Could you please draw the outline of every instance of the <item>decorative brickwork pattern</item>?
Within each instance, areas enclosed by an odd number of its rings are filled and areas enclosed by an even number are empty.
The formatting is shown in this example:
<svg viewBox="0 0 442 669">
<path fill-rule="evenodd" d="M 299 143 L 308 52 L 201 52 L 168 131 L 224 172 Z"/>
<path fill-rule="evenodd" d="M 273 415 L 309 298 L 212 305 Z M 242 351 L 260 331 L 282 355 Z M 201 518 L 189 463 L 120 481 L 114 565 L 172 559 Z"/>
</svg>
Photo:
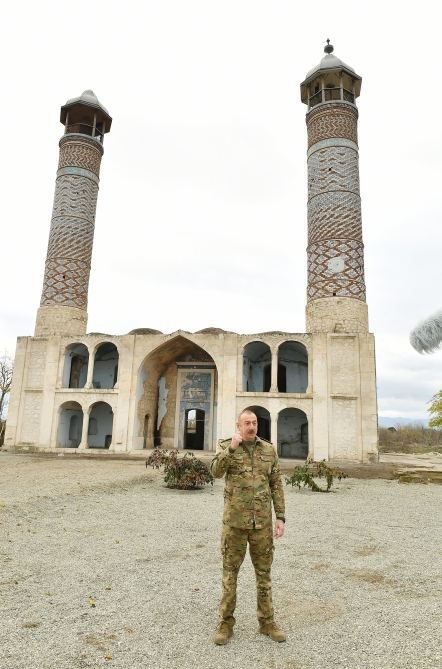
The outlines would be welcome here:
<svg viewBox="0 0 442 669">
<path fill-rule="evenodd" d="M 343 297 L 353 297 L 365 301 L 364 262 L 363 243 L 355 240 L 330 239 L 326 241 L 311 244 L 308 248 L 308 300 L 326 297 L 334 296 Z"/>
<path fill-rule="evenodd" d="M 362 241 L 361 205 L 359 196 L 351 193 L 339 192 L 327 192 L 313 198 L 308 204 L 308 235 L 309 245 L 317 241 L 331 239 L 353 239 Z"/>
<path fill-rule="evenodd" d="M 358 113 L 356 108 L 342 103 L 337 103 L 318 107 L 309 112 L 306 117 L 308 132 L 308 146 L 309 148 L 317 142 L 332 137 L 336 137 L 349 139 L 357 144 L 357 123 Z"/>
<path fill-rule="evenodd" d="M 48 246 L 47 259 L 67 258 L 83 260 L 87 263 L 90 261 L 92 250 L 94 231 L 94 224 L 83 219 L 79 219 L 62 217 L 53 220 L 51 225 L 49 242 Z"/>
<path fill-rule="evenodd" d="M 93 222 L 95 217 L 96 206 L 98 193 L 98 185 L 94 182 L 84 177 L 75 175 L 64 175 L 58 177 L 53 206 L 52 219 L 61 216 L 83 218 Z"/>
<path fill-rule="evenodd" d="M 64 306 L 75 307 L 86 310 L 87 306 L 88 288 L 94 232 L 94 224 L 98 191 L 98 184 L 92 179 L 85 176 L 70 174 L 62 174 L 57 178 L 41 302 L 41 306 Z M 88 170 L 98 175 L 103 148 L 94 140 L 81 137 L 74 139 L 70 136 L 60 139 L 60 155 L 59 168 L 73 167 Z"/>
<path fill-rule="evenodd" d="M 358 156 L 357 152 L 352 149 L 344 147 L 330 147 L 313 152 L 308 160 L 308 193 L 309 199 L 325 191 L 349 191 L 359 195 L 359 179 Z"/>
<path fill-rule="evenodd" d="M 102 154 L 102 148 L 98 146 L 97 142 L 93 140 L 87 141 L 86 139 L 76 140 L 67 140 L 63 138 L 60 142 L 60 152 L 58 169 L 68 166 L 74 166 L 90 170 L 99 176 L 100 166 Z"/>
<path fill-rule="evenodd" d="M 340 102 L 318 106 L 307 114 L 309 147 L 313 147 L 308 156 L 308 284 L 307 295 L 308 301 L 328 297 L 349 297 L 365 301 L 364 262 L 362 236 L 361 205 L 359 193 L 359 178 L 357 140 L 357 109 L 352 105 Z"/>
<path fill-rule="evenodd" d="M 90 264 L 83 261 L 67 258 L 58 258 L 55 260 L 47 259 L 45 266 L 45 276 L 41 306 L 58 305 L 74 306 L 83 309 L 87 309 L 87 297 L 90 268 Z"/>
</svg>

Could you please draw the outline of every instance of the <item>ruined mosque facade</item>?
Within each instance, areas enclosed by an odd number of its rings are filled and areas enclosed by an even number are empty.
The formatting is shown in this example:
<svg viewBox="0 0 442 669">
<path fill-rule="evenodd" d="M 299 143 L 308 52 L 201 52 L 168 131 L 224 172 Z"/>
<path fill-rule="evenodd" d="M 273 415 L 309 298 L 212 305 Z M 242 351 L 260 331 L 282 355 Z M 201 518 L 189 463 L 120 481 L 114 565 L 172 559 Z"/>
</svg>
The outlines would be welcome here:
<svg viewBox="0 0 442 669">
<path fill-rule="evenodd" d="M 18 338 L 5 442 L 5 448 L 50 451 L 102 449 L 112 452 L 130 452 L 157 447 L 214 451 L 218 439 L 230 437 L 239 411 L 251 406 L 258 417 L 260 437 L 273 441 L 281 457 L 371 462 L 377 460 L 377 411 L 374 336 L 369 332 L 365 287 L 358 158 L 356 98 L 360 95 L 361 79 L 354 70 L 335 56 L 329 43 L 320 64 L 308 73 L 301 86 L 301 101 L 307 105 L 308 162 L 308 269 L 306 333 L 275 332 L 239 334 L 212 327 L 193 333 L 182 331 L 166 334 L 144 327 L 124 335 L 86 334 L 88 289 L 103 142 L 113 120 L 91 90 L 63 105 L 60 120 L 66 130 L 59 143 L 60 151 L 41 302 L 36 318 L 35 335 Z"/>
</svg>

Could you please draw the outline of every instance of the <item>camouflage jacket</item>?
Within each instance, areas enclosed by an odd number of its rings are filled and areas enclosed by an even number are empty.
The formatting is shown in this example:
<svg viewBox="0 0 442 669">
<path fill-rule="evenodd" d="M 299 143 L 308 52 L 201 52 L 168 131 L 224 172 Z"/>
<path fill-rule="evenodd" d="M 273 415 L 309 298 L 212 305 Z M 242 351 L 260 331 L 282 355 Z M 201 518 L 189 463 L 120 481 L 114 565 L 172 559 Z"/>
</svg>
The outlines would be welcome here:
<svg viewBox="0 0 442 669">
<path fill-rule="evenodd" d="M 272 522 L 272 500 L 275 511 L 276 517 L 284 519 L 285 510 L 284 495 L 282 484 L 278 457 L 272 444 L 257 437 L 254 445 L 248 447 L 244 445 L 239 445 L 233 454 L 229 450 L 231 439 L 220 441 L 214 458 L 211 463 L 210 470 L 215 478 L 220 478 L 225 475 L 224 504 L 223 522 L 229 526 L 245 529 L 259 529 L 270 526 Z"/>
</svg>

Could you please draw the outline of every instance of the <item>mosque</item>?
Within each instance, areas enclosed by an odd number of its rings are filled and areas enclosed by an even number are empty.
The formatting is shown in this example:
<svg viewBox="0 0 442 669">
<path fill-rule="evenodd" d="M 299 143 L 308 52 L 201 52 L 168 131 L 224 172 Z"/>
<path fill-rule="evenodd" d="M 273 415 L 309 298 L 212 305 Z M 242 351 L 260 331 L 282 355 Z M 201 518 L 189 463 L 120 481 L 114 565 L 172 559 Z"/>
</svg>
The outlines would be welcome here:
<svg viewBox="0 0 442 669">
<path fill-rule="evenodd" d="M 272 332 L 240 334 L 211 327 L 192 333 L 181 330 L 168 334 L 149 328 L 136 329 L 122 336 L 87 332 L 87 302 L 100 167 L 105 135 L 111 130 L 112 118 L 90 89 L 60 108 L 64 133 L 59 142 L 59 161 L 40 308 L 37 313 L 34 336 L 18 337 L 4 449 L 49 452 L 90 449 L 129 453 L 156 447 L 214 451 L 217 441 L 231 435 L 238 412 L 252 407 L 259 420 L 258 435 L 273 442 L 281 458 L 307 458 L 371 463 L 377 460 L 377 406 L 374 335 L 369 333 L 365 286 L 357 137 L 358 110 L 355 102 L 361 90 L 361 77 L 335 55 L 328 41 L 322 61 L 307 74 L 300 87 L 301 101 L 307 106 L 308 224 L 308 267 L 306 333 Z"/>
</svg>

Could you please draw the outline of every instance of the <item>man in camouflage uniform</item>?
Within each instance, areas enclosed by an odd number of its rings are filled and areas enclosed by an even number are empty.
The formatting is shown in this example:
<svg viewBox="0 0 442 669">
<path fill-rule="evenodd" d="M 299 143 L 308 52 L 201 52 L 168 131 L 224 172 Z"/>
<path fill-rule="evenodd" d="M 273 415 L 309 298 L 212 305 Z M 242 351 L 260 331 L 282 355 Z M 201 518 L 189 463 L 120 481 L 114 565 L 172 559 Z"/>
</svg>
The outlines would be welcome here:
<svg viewBox="0 0 442 669">
<path fill-rule="evenodd" d="M 286 637 L 283 631 L 275 624 L 271 590 L 271 566 L 273 558 L 273 536 L 278 538 L 284 535 L 285 512 L 284 497 L 278 459 L 273 445 L 257 436 L 257 417 L 251 410 L 244 410 L 237 419 L 237 431 L 232 438 L 220 442 L 210 469 L 215 478 L 225 477 L 223 528 L 221 544 L 223 560 L 222 596 L 219 610 L 220 621 L 213 640 L 218 645 L 224 645 L 232 635 L 235 622 L 234 613 L 236 602 L 237 576 L 245 556 L 248 542 L 251 559 L 255 570 L 257 587 L 257 612 L 260 632 L 269 636 L 275 641 L 285 641 Z M 276 516 L 275 528 L 272 527 L 272 500 Z"/>
</svg>

